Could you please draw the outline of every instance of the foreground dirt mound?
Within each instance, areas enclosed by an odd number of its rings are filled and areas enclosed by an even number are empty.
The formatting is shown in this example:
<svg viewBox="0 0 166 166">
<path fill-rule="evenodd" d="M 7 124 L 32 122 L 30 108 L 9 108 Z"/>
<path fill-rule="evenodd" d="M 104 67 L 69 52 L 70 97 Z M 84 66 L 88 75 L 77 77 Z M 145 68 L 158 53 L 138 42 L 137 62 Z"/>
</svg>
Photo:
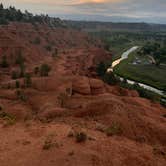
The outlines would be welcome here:
<svg viewBox="0 0 166 166">
<path fill-rule="evenodd" d="M 126 97 L 125 98 L 121 97 L 121 99 L 117 98 L 118 97 L 114 95 L 110 95 L 106 94 L 108 95 L 101 95 L 97 97 L 92 97 L 88 99 L 86 98 L 82 99 L 82 108 L 77 114 L 76 112 L 76 116 L 81 117 L 90 117 L 105 125 L 108 128 L 115 124 L 115 128 L 117 124 L 117 126 L 120 127 L 121 132 L 121 136 L 122 135 L 130 139 L 140 142 L 145 142 L 149 144 L 161 144 L 165 146 L 166 144 L 165 137 L 166 139 L 166 132 L 165 128 L 166 124 L 166 119 L 161 116 L 165 113 L 165 109 L 161 107 L 153 107 L 150 102 L 145 100 L 143 101 L 141 98 L 137 97 L 136 98 Z M 135 103 L 139 103 L 142 102 L 147 103 L 146 107 L 143 105 L 137 104 Z M 77 101 L 74 102 L 77 103 Z"/>
<path fill-rule="evenodd" d="M 131 140 L 117 136 L 112 137 L 108 137 L 103 133 L 99 131 L 94 131 L 90 129 L 84 129 L 82 128 L 89 138 L 86 142 L 81 143 L 77 143 L 74 137 L 68 137 L 68 133 L 73 130 L 70 125 L 61 122 L 61 124 L 56 123 L 52 124 L 43 124 L 30 122 L 25 126 L 21 124 L 8 128 L 0 128 L 1 132 L 0 136 L 1 142 L 1 152 L 3 149 L 3 157 L 0 158 L 1 166 L 26 166 L 30 165 L 34 166 L 38 165 L 45 166 L 62 165 L 67 165 L 74 166 L 72 165 L 87 166 L 102 166 L 139 166 L 137 165 L 145 166 L 147 165 L 152 166 L 164 166 L 166 162 L 162 153 L 164 153 L 164 149 L 159 146 L 152 146 L 142 143 L 137 143 Z M 75 125 L 78 124 L 75 120 Z"/>
<path fill-rule="evenodd" d="M 49 77 L 37 77 L 32 79 L 32 87 L 28 88 L 18 89 L 14 88 L 14 86 L 10 89 L 1 88 L 0 93 L 0 104 L 1 108 L 0 115 L 0 137 L 1 141 L 0 152 L 3 152 L 0 161 L 2 166 L 6 166 L 10 165 L 15 166 L 41 165 L 42 166 L 65 165 L 114 166 L 136 166 L 140 165 L 161 166 L 165 166 L 166 162 L 166 127 L 166 118 L 165 120 L 166 109 L 157 104 L 146 99 L 140 98 L 136 91 L 131 91 L 114 86 L 107 85 L 100 80 L 84 76 L 65 75 L 68 72 L 63 64 L 66 59 L 62 59 L 57 64 L 55 69 L 53 65 L 53 70 Z M 76 139 L 80 139 L 80 132 L 85 133 L 84 140 L 82 143 L 78 143 Z M 21 96 L 17 94 L 20 91 Z"/>
</svg>

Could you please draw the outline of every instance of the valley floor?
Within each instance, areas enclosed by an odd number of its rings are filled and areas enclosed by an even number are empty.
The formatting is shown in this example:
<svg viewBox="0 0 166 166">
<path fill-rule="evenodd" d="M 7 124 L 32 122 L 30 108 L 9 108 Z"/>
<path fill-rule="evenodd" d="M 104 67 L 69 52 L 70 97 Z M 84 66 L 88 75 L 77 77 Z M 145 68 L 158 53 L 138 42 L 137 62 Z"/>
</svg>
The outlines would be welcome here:
<svg viewBox="0 0 166 166">
<path fill-rule="evenodd" d="M 166 79 L 165 75 L 166 67 L 165 65 L 161 65 L 160 67 L 156 67 L 155 65 L 149 64 L 149 63 L 147 59 L 148 58 L 142 57 L 138 59 L 142 62 L 139 64 L 134 64 L 135 61 L 137 56 L 135 51 L 134 53 L 130 54 L 129 58 L 120 63 L 120 65 L 116 66 L 115 69 L 115 73 L 119 75 L 128 79 L 135 80 L 135 81 L 143 83 L 159 89 L 162 90 L 166 91 Z"/>
</svg>

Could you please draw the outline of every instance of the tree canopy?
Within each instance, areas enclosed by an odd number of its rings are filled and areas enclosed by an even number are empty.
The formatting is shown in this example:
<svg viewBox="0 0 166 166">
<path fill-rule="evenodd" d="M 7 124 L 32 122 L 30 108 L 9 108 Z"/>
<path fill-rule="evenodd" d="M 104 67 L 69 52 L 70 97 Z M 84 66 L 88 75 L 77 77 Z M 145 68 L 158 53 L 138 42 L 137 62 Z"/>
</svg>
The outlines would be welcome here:
<svg viewBox="0 0 166 166">
<path fill-rule="evenodd" d="M 158 67 L 162 62 L 165 63 L 166 61 L 166 46 L 164 44 L 158 43 L 147 43 L 144 47 L 143 45 L 142 52 L 144 55 L 149 55 L 153 57 L 155 61 L 155 63 Z"/>
<path fill-rule="evenodd" d="M 3 24 L 8 24 L 8 23 L 13 21 L 22 22 L 37 23 L 44 24 L 48 24 L 50 26 L 54 27 L 59 26 L 63 26 L 64 28 L 65 24 L 58 18 L 54 18 L 50 17 L 47 15 L 42 15 L 44 14 L 38 15 L 34 15 L 26 10 L 24 11 L 26 12 L 22 12 L 21 10 L 14 8 L 16 7 L 11 6 L 8 8 L 4 8 L 3 4 L 1 2 L 0 7 L 0 25 Z"/>
</svg>

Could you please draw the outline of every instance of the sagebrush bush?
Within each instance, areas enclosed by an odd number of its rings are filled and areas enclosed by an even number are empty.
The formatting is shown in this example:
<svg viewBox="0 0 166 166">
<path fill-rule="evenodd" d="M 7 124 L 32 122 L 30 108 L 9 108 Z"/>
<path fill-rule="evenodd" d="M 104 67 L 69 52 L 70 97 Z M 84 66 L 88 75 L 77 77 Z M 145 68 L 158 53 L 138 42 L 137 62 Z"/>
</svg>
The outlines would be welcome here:
<svg viewBox="0 0 166 166">
<path fill-rule="evenodd" d="M 35 44 L 39 45 L 41 42 L 40 37 L 36 37 L 33 42 Z"/>
<path fill-rule="evenodd" d="M 16 71 L 12 71 L 11 78 L 15 80 L 15 79 L 19 78 L 19 73 Z"/>
<path fill-rule="evenodd" d="M 52 47 L 50 45 L 46 45 L 48 46 L 45 46 L 45 49 L 50 52 L 52 51 Z"/>
<path fill-rule="evenodd" d="M 24 79 L 25 88 L 26 87 L 31 87 L 32 86 L 32 82 L 31 75 L 28 73 L 26 73 Z"/>
<path fill-rule="evenodd" d="M 16 79 L 15 85 L 17 89 L 20 88 L 20 82 L 17 80 Z"/>
<path fill-rule="evenodd" d="M 81 142 L 85 142 L 87 139 L 87 134 L 83 132 L 78 132 L 75 134 L 76 142 L 80 143 Z"/>
<path fill-rule="evenodd" d="M 40 75 L 43 77 L 48 76 L 49 72 L 51 71 L 51 67 L 47 64 L 42 64 L 40 68 Z"/>
<path fill-rule="evenodd" d="M 3 68 L 7 68 L 9 65 L 7 61 L 7 57 L 4 55 L 3 57 L 2 55 L 1 66 Z"/>
<path fill-rule="evenodd" d="M 38 75 L 39 71 L 39 67 L 35 67 L 34 70 L 34 74 L 37 75 Z"/>
<path fill-rule="evenodd" d="M 15 123 L 16 119 L 15 117 L 1 110 L 0 111 L 0 118 L 6 121 L 6 125 L 8 126 L 9 125 L 13 125 Z"/>
<path fill-rule="evenodd" d="M 105 130 L 106 135 L 109 136 L 118 135 L 122 133 L 122 130 L 120 124 L 116 123 L 113 123 L 112 125 Z"/>
</svg>

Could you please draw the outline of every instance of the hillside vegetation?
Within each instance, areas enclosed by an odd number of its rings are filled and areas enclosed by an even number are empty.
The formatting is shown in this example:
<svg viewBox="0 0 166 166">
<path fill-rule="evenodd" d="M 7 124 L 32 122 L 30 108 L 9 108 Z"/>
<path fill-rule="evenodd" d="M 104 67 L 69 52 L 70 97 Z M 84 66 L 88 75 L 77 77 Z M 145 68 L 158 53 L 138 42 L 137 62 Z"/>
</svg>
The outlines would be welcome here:
<svg viewBox="0 0 166 166">
<path fill-rule="evenodd" d="M 23 13 L 21 10 L 14 8 L 16 7 L 11 6 L 8 8 L 4 8 L 3 4 L 1 2 L 0 7 L 0 24 L 8 24 L 10 22 L 24 22 L 31 23 L 36 24 L 34 23 L 47 24 L 49 26 L 54 27 L 58 26 L 59 27 L 64 27 L 66 26 L 63 21 L 58 18 L 52 18 L 47 15 L 42 15 L 44 14 L 38 15 L 34 15 L 26 10 Z"/>
<path fill-rule="evenodd" d="M 66 21 L 67 24 L 74 28 L 84 30 L 82 31 L 93 32 L 99 32 L 103 31 L 116 32 L 122 31 L 120 32 L 151 32 L 166 31 L 166 25 L 162 24 L 157 24 L 139 23 L 123 23 L 105 22 L 101 22 L 93 21 L 95 22 L 87 21 Z"/>
</svg>

